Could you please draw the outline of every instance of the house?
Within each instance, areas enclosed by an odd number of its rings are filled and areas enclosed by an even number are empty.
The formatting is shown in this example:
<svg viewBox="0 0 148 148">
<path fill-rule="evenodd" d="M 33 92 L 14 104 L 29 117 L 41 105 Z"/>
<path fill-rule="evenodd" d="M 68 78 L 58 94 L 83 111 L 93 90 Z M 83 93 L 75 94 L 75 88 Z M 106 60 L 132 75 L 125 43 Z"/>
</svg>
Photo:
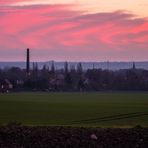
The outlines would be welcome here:
<svg viewBox="0 0 148 148">
<path fill-rule="evenodd" d="M 2 81 L 0 85 L 0 92 L 5 93 L 11 92 L 9 91 L 13 89 L 13 85 L 11 83 L 8 79 L 6 79 Z"/>
</svg>

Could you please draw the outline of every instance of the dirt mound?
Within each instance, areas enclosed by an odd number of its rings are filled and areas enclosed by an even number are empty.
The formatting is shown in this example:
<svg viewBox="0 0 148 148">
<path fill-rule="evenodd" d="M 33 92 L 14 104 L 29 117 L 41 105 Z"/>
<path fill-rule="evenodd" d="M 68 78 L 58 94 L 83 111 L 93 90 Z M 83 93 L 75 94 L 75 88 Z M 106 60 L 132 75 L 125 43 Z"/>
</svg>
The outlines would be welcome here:
<svg viewBox="0 0 148 148">
<path fill-rule="evenodd" d="M 113 129 L 91 128 L 84 128 L 62 127 L 36 127 L 14 126 L 7 126 L 5 127 L 0 127 L 0 148 L 148 148 L 148 128 L 142 128 L 122 129 Z"/>
</svg>

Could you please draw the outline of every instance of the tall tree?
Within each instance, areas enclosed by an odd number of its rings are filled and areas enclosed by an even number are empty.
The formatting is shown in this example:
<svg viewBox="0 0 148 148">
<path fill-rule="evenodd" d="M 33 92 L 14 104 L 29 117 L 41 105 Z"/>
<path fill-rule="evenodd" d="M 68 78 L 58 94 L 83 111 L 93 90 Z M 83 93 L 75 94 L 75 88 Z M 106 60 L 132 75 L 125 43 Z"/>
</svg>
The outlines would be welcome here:
<svg viewBox="0 0 148 148">
<path fill-rule="evenodd" d="M 52 61 L 51 66 L 51 73 L 54 74 L 55 74 L 55 66 L 54 61 Z"/>
<path fill-rule="evenodd" d="M 82 75 L 83 71 L 82 64 L 80 61 L 77 65 L 77 73 L 80 75 Z"/>
<path fill-rule="evenodd" d="M 68 62 L 65 62 L 64 65 L 64 73 L 67 74 L 68 72 Z"/>
</svg>

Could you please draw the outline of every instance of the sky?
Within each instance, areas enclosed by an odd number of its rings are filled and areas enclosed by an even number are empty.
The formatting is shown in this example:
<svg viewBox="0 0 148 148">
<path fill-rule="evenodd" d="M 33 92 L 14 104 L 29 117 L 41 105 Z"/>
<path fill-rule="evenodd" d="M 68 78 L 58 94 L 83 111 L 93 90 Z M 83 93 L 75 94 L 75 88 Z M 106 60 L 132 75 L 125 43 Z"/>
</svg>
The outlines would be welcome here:
<svg viewBox="0 0 148 148">
<path fill-rule="evenodd" d="M 0 61 L 24 61 L 26 57 L 25 56 L 26 49 L 30 47 L 31 53 L 31 61 L 48 61 L 52 60 L 59 61 L 108 61 L 148 61 L 148 0 L 74 0 L 0 0 Z"/>
</svg>

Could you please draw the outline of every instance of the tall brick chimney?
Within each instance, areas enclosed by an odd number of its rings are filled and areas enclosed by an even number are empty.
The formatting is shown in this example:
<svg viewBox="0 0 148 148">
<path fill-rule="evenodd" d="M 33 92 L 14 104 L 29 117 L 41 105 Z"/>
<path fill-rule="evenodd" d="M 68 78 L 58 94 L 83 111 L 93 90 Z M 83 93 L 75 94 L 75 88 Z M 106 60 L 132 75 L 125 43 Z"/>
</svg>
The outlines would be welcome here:
<svg viewBox="0 0 148 148">
<path fill-rule="evenodd" d="M 26 66 L 26 70 L 28 76 L 30 73 L 30 51 L 28 47 L 27 49 L 27 53 Z"/>
</svg>

